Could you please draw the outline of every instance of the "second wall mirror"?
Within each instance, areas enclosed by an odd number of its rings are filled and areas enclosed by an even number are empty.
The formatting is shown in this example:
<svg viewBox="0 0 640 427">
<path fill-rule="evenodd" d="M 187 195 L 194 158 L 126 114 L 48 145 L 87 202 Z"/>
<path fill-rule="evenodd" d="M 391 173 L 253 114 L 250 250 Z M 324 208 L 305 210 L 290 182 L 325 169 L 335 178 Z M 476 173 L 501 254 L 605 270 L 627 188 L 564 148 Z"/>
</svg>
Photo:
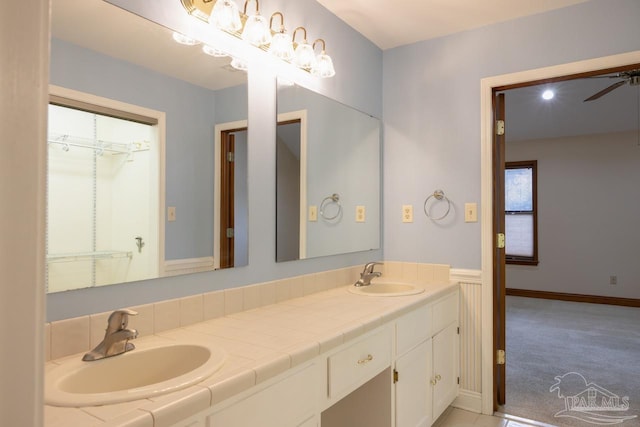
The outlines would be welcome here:
<svg viewBox="0 0 640 427">
<path fill-rule="evenodd" d="M 276 201 L 277 207 L 276 246 L 276 260 L 280 262 L 376 249 L 380 248 L 380 178 L 381 161 L 380 120 L 305 88 L 279 80 L 277 91 L 277 125 L 276 138 L 277 164 Z"/>
</svg>

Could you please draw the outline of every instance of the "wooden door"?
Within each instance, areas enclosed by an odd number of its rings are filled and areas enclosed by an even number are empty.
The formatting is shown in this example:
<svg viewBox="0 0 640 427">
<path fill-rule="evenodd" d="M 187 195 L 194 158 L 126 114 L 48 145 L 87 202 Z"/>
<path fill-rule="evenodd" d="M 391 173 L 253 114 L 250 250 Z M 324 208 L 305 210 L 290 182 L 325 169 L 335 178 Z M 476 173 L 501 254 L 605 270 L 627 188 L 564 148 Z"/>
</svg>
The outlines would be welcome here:
<svg viewBox="0 0 640 427">
<path fill-rule="evenodd" d="M 505 289 L 506 285 L 504 236 L 505 230 L 505 147 L 505 93 L 494 93 L 494 132 L 493 155 L 493 228 L 494 232 L 493 269 L 494 295 L 493 301 L 494 309 L 494 390 L 494 410 L 497 410 L 499 405 L 504 405 L 506 396 L 506 366 L 499 356 L 506 349 L 505 316 Z"/>
<path fill-rule="evenodd" d="M 220 233 L 220 268 L 229 268 L 234 266 L 234 175 L 235 137 L 232 131 L 223 131 L 221 134 L 221 182 Z"/>
</svg>

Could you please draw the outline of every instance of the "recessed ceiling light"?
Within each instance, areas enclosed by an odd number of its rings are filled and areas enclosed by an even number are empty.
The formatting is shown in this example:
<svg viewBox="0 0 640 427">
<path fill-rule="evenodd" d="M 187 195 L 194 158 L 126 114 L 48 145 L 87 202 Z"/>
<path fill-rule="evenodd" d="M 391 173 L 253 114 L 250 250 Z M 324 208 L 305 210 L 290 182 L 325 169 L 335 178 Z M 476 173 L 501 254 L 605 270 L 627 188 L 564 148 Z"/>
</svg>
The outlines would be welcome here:
<svg viewBox="0 0 640 427">
<path fill-rule="evenodd" d="M 548 89 L 542 93 L 542 98 L 545 100 L 551 100 L 553 97 L 554 99 L 555 94 L 552 90 Z"/>
</svg>

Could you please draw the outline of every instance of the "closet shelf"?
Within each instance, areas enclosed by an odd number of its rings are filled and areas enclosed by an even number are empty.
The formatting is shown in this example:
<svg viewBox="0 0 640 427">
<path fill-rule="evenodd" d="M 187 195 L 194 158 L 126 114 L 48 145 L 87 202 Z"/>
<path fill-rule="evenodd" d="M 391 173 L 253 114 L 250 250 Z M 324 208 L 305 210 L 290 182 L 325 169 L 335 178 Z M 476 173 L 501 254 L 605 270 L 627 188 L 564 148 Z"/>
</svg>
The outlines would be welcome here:
<svg viewBox="0 0 640 427">
<path fill-rule="evenodd" d="M 57 134 L 53 133 L 49 135 L 47 142 L 50 144 L 58 144 L 63 146 L 63 150 L 68 151 L 70 147 L 88 148 L 95 150 L 97 154 L 101 154 L 105 152 L 109 152 L 115 154 L 128 154 L 140 151 L 149 151 L 151 142 L 147 141 L 125 143 L 101 140 L 96 140 L 89 138 L 78 137 L 66 134 Z"/>
<path fill-rule="evenodd" d="M 122 251 L 108 250 L 106 251 L 82 252 L 75 253 L 53 254 L 49 254 L 45 257 L 48 263 L 59 262 L 64 262 L 85 261 L 105 259 L 132 258 L 133 254 L 131 251 Z"/>
</svg>

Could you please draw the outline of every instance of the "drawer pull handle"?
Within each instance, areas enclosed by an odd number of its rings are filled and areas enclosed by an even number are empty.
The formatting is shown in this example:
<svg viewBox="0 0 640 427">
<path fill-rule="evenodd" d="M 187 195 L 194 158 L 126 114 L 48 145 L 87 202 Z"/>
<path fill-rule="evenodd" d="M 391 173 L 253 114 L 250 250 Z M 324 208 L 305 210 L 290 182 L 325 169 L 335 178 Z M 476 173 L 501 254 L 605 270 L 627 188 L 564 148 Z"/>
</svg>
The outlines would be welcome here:
<svg viewBox="0 0 640 427">
<path fill-rule="evenodd" d="M 373 360 L 373 356 L 370 354 L 368 354 L 368 356 L 366 358 L 358 360 L 357 363 L 359 365 L 363 365 L 372 361 Z"/>
</svg>

